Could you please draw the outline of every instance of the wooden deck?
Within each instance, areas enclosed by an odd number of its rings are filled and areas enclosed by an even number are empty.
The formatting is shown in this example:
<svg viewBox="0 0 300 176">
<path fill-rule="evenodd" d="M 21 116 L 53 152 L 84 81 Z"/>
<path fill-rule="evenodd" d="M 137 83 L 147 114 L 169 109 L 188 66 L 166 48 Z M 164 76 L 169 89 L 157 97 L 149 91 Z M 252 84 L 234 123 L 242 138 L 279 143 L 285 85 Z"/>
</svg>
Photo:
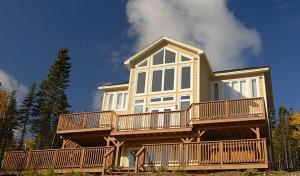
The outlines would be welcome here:
<svg viewBox="0 0 300 176">
<path fill-rule="evenodd" d="M 248 140 L 237 140 L 217 141 L 186 143 L 153 144 L 145 145 L 136 153 L 136 172 L 148 170 L 154 167 L 163 166 L 170 170 L 175 170 L 181 167 L 185 170 L 208 170 L 231 169 L 263 168 L 268 168 L 268 156 L 266 143 L 266 139 L 252 139 Z"/>
<path fill-rule="evenodd" d="M 103 172 L 112 166 L 114 159 L 114 147 L 91 147 L 89 148 L 60 149 L 37 150 L 29 151 L 13 151 L 5 153 L 3 162 L 1 170 L 5 173 L 10 173 L 19 172 L 27 168 L 38 170 L 53 169 L 55 173 L 71 173 L 76 171 L 85 172 Z"/>
<path fill-rule="evenodd" d="M 167 131 L 173 132 L 176 131 L 180 132 L 185 129 L 192 128 L 193 125 L 200 124 L 226 123 L 230 122 L 257 121 L 266 120 L 264 98 L 250 98 L 248 99 L 231 100 L 209 101 L 210 102 L 193 103 L 188 109 L 166 112 L 141 113 L 137 114 L 132 114 L 118 115 L 113 111 L 82 113 L 65 114 L 60 116 L 58 126 L 57 133 L 61 134 L 97 131 L 109 131 L 113 135 L 121 135 L 151 133 L 163 133 Z"/>
</svg>

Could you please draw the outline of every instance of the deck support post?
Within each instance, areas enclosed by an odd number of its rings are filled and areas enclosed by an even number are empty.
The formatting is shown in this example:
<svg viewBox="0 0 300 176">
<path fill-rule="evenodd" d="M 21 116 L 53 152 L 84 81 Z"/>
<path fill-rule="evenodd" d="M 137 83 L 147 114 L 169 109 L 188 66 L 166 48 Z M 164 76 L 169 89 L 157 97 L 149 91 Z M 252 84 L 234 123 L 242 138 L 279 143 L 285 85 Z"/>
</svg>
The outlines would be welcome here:
<svg viewBox="0 0 300 176">
<path fill-rule="evenodd" d="M 111 140 L 111 141 L 116 147 L 116 155 L 115 162 L 115 166 L 119 166 L 119 160 L 120 162 L 119 158 L 120 159 L 119 155 L 120 157 L 120 150 L 121 146 L 126 142 L 124 141 L 115 141 Z"/>
<path fill-rule="evenodd" d="M 103 137 L 107 144 L 106 145 L 108 148 L 110 145 L 110 137 Z"/>
<path fill-rule="evenodd" d="M 201 142 L 201 138 L 206 131 L 207 130 L 201 130 L 203 131 L 199 130 L 198 129 L 198 133 L 197 142 Z"/>
<path fill-rule="evenodd" d="M 253 131 L 256 135 L 256 139 L 260 139 L 261 138 L 260 135 L 260 128 L 258 126 L 255 128 L 250 128 L 252 132 Z"/>
</svg>

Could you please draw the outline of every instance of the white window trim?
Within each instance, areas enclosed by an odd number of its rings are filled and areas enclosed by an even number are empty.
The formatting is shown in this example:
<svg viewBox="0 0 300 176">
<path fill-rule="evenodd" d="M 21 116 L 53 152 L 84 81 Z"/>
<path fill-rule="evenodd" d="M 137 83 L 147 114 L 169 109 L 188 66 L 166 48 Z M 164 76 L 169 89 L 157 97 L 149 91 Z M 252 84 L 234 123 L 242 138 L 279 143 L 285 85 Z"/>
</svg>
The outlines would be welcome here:
<svg viewBox="0 0 300 176">
<path fill-rule="evenodd" d="M 259 84 L 259 76 L 255 77 L 249 77 L 243 78 L 229 79 L 223 80 L 213 81 L 211 85 L 211 100 L 215 99 L 214 98 L 214 83 L 218 83 L 219 85 L 219 100 L 225 100 L 224 93 L 224 84 L 228 82 L 230 83 L 230 86 L 232 86 L 232 82 L 233 82 L 237 81 L 238 83 L 239 89 L 240 87 L 240 82 L 242 81 L 246 81 L 247 88 L 246 86 L 247 96 L 249 98 L 254 98 L 256 97 L 252 97 L 251 80 L 255 79 L 256 81 L 257 98 L 258 97 L 260 97 Z"/>
<path fill-rule="evenodd" d="M 173 96 L 164 96 L 162 97 L 150 97 L 149 100 L 149 104 L 159 104 L 164 103 L 175 102 L 175 97 Z M 163 101 L 164 100 L 162 99 L 167 97 L 173 97 L 173 100 Z M 150 102 L 152 101 L 150 100 L 156 98 L 160 98 L 160 101 L 154 102 Z"/>
<path fill-rule="evenodd" d="M 161 49 L 152 54 L 150 58 L 151 62 L 150 65 L 153 67 L 158 67 L 167 66 L 174 65 L 178 64 L 177 63 L 178 58 L 177 60 L 178 53 L 177 50 L 167 47 L 165 47 Z M 175 53 L 175 62 L 171 63 L 165 63 L 165 50 L 168 50 Z M 163 57 L 163 62 L 162 64 L 154 65 L 153 62 L 154 58 L 153 57 L 154 55 L 161 51 L 162 50 L 164 50 Z"/>
<path fill-rule="evenodd" d="M 193 86 L 193 65 L 191 64 L 185 64 L 180 66 L 180 71 L 179 76 L 180 74 L 179 79 L 179 89 L 182 90 L 192 90 Z M 186 88 L 182 89 L 181 87 L 182 83 L 182 68 L 184 67 L 190 67 L 191 69 L 190 68 L 191 73 L 190 78 L 190 88 Z"/>
<path fill-rule="evenodd" d="M 144 70 L 140 70 L 136 72 L 135 75 L 136 75 L 135 78 L 135 84 L 134 91 L 135 95 L 142 96 L 140 95 L 145 95 L 147 94 L 148 80 L 148 71 Z M 145 78 L 145 86 L 144 93 L 137 93 L 137 87 L 138 79 L 138 75 L 139 73 L 143 73 L 144 72 L 146 73 Z"/>
<path fill-rule="evenodd" d="M 133 105 L 132 112 L 134 115 L 135 111 L 134 113 L 135 105 L 143 105 L 143 112 L 141 113 L 145 113 L 146 106 L 146 102 L 145 98 L 137 98 L 133 100 Z M 143 100 L 143 103 L 137 103 L 137 104 L 134 102 L 138 100 Z"/>
<path fill-rule="evenodd" d="M 144 69 L 144 68 L 149 66 L 149 62 L 150 58 L 149 57 L 143 60 L 137 64 L 136 64 L 135 68 L 138 69 L 142 69 L 140 68 Z M 145 66 L 140 66 L 146 59 L 147 61 L 147 65 Z"/>
<path fill-rule="evenodd" d="M 181 107 L 181 102 L 190 101 L 190 105 L 191 104 L 193 103 L 192 99 L 192 97 L 193 99 L 192 94 L 180 94 L 179 97 L 179 103 L 178 108 L 180 111 Z M 190 96 L 190 99 L 186 100 L 188 99 L 182 101 L 181 98 L 183 96 Z"/>
<path fill-rule="evenodd" d="M 107 110 L 120 111 L 125 111 L 127 108 L 126 104 L 124 108 L 123 107 L 124 96 L 126 92 L 127 93 L 127 97 L 125 101 L 126 101 L 125 103 L 129 102 L 128 101 L 128 91 L 119 91 L 115 92 L 107 93 L 108 101 L 108 105 Z M 119 109 L 117 109 L 117 95 L 120 93 L 122 93 L 121 104 L 121 108 Z M 109 103 L 110 95 L 113 94 L 113 98 L 112 105 L 111 109 L 109 109 Z"/>
<path fill-rule="evenodd" d="M 180 53 L 179 56 L 179 62 L 182 63 L 193 63 L 194 62 L 194 58 L 192 56 L 182 53 Z M 182 56 L 192 59 L 189 61 L 182 61 L 181 58 Z"/>
<path fill-rule="evenodd" d="M 173 66 L 169 66 L 169 67 L 158 68 L 154 69 L 151 70 L 150 81 L 151 83 L 149 89 L 150 89 L 150 93 L 152 94 L 156 94 L 165 93 L 174 92 L 176 91 L 176 87 L 177 73 L 177 68 Z M 165 70 L 167 70 L 168 69 L 174 69 L 174 75 L 173 90 L 169 90 L 165 91 L 163 90 L 164 86 L 164 82 Z M 154 92 L 153 93 L 152 88 L 153 72 L 156 71 L 160 71 L 158 70 L 162 70 L 162 82 L 161 91 L 158 91 Z"/>
</svg>

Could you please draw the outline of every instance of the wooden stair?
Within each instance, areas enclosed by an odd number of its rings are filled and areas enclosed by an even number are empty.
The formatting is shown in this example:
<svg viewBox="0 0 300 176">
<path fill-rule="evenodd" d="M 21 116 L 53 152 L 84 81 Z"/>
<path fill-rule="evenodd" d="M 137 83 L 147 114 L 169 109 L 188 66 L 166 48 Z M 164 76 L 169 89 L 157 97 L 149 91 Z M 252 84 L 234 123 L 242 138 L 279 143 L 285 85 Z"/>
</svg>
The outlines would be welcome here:
<svg viewBox="0 0 300 176">
<path fill-rule="evenodd" d="M 134 167 L 126 167 L 122 168 L 112 168 L 114 169 L 107 174 L 112 175 L 122 175 L 126 176 L 124 175 L 128 176 L 131 175 L 135 175 L 134 171 L 135 171 Z"/>
</svg>

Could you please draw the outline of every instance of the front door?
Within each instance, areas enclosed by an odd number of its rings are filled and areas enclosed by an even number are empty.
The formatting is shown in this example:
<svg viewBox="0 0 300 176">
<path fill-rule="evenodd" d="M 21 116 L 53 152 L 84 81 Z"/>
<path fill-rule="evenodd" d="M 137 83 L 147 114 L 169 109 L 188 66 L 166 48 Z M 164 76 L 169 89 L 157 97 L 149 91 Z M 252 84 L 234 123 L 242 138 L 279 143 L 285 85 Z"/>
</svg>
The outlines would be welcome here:
<svg viewBox="0 0 300 176">
<path fill-rule="evenodd" d="M 134 167 L 135 165 L 135 156 L 138 151 L 137 149 L 129 149 L 128 152 L 128 163 L 129 167 Z"/>
</svg>

